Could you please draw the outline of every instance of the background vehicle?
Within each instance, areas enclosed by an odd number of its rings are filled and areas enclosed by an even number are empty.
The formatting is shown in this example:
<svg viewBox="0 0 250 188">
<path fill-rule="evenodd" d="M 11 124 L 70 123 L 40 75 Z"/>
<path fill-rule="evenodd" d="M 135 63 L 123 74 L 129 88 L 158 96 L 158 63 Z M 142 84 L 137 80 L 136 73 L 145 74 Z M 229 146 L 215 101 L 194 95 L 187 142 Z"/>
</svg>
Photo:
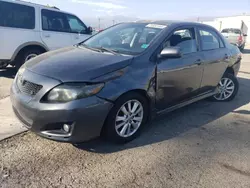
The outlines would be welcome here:
<svg viewBox="0 0 250 188">
<path fill-rule="evenodd" d="M 222 28 L 221 32 L 224 37 L 232 44 L 236 44 L 242 51 L 244 49 L 245 45 L 247 39 L 246 39 L 248 31 L 248 27 L 246 25 L 243 21 L 239 20 L 240 21 L 228 22 L 222 22 L 222 24 L 221 28 Z"/>
<path fill-rule="evenodd" d="M 19 119 L 25 123 L 29 129 L 44 137 L 58 141 L 75 142 L 80 142 L 94 138 L 101 135 L 114 142 L 127 142 L 139 135 L 141 129 L 150 118 L 163 113 L 168 112 L 208 97 L 216 101 L 230 101 L 237 95 L 239 85 L 236 76 L 240 66 L 240 53 L 238 48 L 228 43 L 220 33 L 213 28 L 202 24 L 185 22 L 171 22 L 167 21 L 149 22 L 138 22 L 118 24 L 95 35 L 82 43 L 71 47 L 61 49 L 43 54 L 25 63 L 19 71 L 11 88 L 11 99 L 14 111 Z"/>
<path fill-rule="evenodd" d="M 91 27 L 87 27 L 78 17 L 70 13 L 61 11 L 57 8 L 52 8 L 36 4 L 19 1 L 0 0 L 0 39 L 1 43 L 0 50 L 0 68 L 6 67 L 9 63 L 10 64 L 18 68 L 26 61 L 42 53 L 78 43 L 90 37 L 92 31 Z"/>
</svg>

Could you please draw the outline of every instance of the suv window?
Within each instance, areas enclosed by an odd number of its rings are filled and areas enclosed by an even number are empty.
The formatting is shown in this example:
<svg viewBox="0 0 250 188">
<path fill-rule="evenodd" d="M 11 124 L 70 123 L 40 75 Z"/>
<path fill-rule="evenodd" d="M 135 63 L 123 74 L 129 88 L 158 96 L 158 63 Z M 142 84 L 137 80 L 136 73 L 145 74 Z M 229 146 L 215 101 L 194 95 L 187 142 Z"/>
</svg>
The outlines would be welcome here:
<svg viewBox="0 0 250 188">
<path fill-rule="evenodd" d="M 75 16 L 71 15 L 67 15 L 67 20 L 70 27 L 72 33 L 83 33 L 83 34 L 87 32 L 87 28 L 83 22 L 78 18 Z"/>
<path fill-rule="evenodd" d="M 208 30 L 200 29 L 199 32 L 201 40 L 201 46 L 202 50 L 211 50 L 220 48 L 220 43 L 221 43 L 219 39 L 220 39 L 218 35 L 213 31 L 212 30 Z"/>
<path fill-rule="evenodd" d="M 34 7 L 23 5 L 13 3 L 5 2 L 0 1 L 0 26 L 16 28 L 29 29 L 34 29 L 35 27 L 35 11 Z"/>
<path fill-rule="evenodd" d="M 241 30 L 239 29 L 227 28 L 229 29 L 224 29 L 223 28 L 222 33 L 228 33 L 241 34 Z"/>
<path fill-rule="evenodd" d="M 166 42 L 164 46 L 165 47 L 173 47 L 175 46 L 180 47 L 182 54 L 188 54 L 192 53 L 197 52 L 197 44 L 195 35 L 195 31 L 194 28 L 189 28 L 191 29 L 186 29 L 176 30 L 172 35 Z"/>
<path fill-rule="evenodd" d="M 49 31 L 66 32 L 70 32 L 70 30 L 69 25 L 67 21 L 66 14 L 55 11 L 54 11 L 43 9 L 42 12 L 42 29 L 45 30 Z"/>
</svg>

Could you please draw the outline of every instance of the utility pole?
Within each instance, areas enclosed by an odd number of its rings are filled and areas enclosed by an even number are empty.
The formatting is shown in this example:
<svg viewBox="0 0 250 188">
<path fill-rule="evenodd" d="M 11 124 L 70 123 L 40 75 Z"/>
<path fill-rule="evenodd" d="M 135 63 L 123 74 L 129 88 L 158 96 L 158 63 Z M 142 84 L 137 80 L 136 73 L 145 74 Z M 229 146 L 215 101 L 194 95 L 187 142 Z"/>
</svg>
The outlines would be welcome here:
<svg viewBox="0 0 250 188">
<path fill-rule="evenodd" d="M 100 24 L 101 21 L 101 18 L 98 18 L 99 28 L 100 31 L 101 22 Z"/>
<path fill-rule="evenodd" d="M 113 24 L 114 26 L 115 24 L 115 20 L 112 20 Z"/>
</svg>

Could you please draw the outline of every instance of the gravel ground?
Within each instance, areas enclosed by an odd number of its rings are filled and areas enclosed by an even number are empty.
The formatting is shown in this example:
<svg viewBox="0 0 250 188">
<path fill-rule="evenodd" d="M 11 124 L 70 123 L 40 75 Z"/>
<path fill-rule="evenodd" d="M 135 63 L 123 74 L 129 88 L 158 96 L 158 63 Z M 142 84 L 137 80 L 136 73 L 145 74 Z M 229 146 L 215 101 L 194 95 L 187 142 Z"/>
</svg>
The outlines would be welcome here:
<svg viewBox="0 0 250 188">
<path fill-rule="evenodd" d="M 10 86 L 13 80 L 14 76 L 16 72 L 14 68 L 10 67 L 6 68 L 8 69 L 0 69 L 0 100 L 8 96 L 9 96 L 9 94 Z"/>
<path fill-rule="evenodd" d="M 98 139 L 85 144 L 75 145 L 50 141 L 39 137 L 29 132 L 21 134 L 0 142 L 1 158 L 0 165 L 0 187 L 13 187 L 17 188 L 30 187 L 123 187 L 154 187 L 158 188 L 177 187 L 205 187 L 209 188 L 234 187 L 250 187 L 250 101 L 250 64 L 250 54 L 244 54 L 243 64 L 239 76 L 240 88 L 239 93 L 234 101 L 226 103 L 213 103 L 205 100 L 163 116 L 159 118 L 146 127 L 141 137 L 123 146 L 119 146 L 104 142 Z"/>
</svg>

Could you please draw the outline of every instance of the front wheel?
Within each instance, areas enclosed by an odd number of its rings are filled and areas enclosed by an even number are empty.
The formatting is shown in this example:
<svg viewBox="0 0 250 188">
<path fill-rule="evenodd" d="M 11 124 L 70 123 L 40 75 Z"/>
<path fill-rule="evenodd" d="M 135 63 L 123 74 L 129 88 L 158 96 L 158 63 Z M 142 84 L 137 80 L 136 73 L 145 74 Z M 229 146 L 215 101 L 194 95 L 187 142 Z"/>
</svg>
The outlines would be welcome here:
<svg viewBox="0 0 250 188">
<path fill-rule="evenodd" d="M 117 100 L 114 106 L 110 112 L 105 123 L 103 131 L 103 135 L 106 139 L 116 143 L 124 143 L 128 142 L 132 140 L 138 136 L 143 125 L 146 123 L 148 115 L 148 103 L 146 99 L 141 95 L 137 93 L 132 92 L 123 96 Z"/>
<path fill-rule="evenodd" d="M 218 86 L 218 90 L 219 92 L 215 95 L 213 97 L 214 100 L 217 101 L 230 101 L 234 99 L 238 92 L 239 84 L 237 79 L 234 75 L 227 73 L 222 77 L 222 78 Z"/>
</svg>

